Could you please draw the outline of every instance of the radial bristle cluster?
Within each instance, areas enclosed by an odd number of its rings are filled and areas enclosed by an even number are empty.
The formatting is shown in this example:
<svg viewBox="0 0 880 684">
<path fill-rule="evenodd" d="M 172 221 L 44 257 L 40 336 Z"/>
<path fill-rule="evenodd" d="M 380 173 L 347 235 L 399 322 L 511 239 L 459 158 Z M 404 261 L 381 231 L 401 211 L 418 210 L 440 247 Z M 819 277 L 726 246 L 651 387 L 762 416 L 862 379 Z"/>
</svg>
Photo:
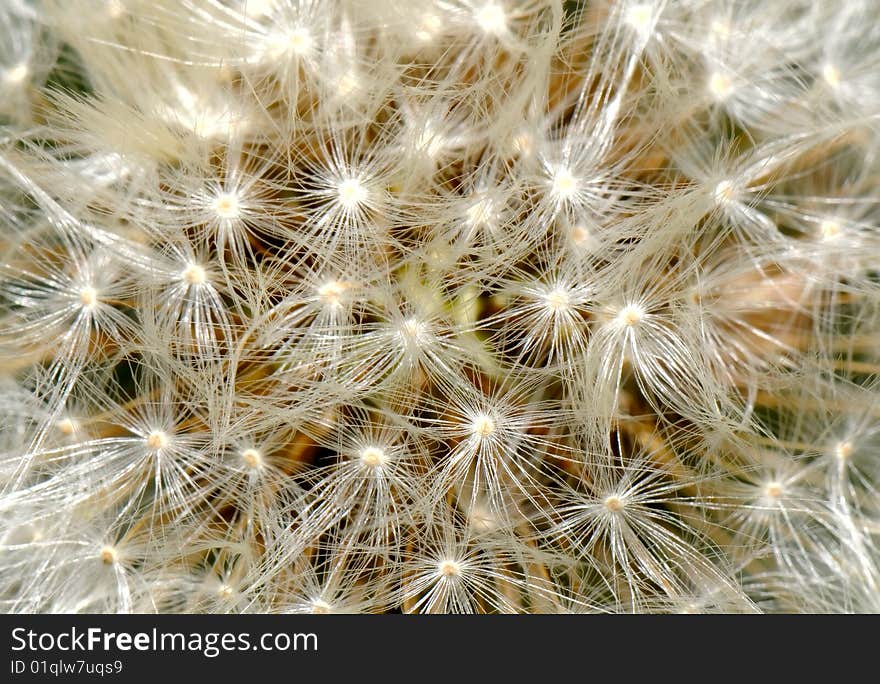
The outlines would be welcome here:
<svg viewBox="0 0 880 684">
<path fill-rule="evenodd" d="M 0 609 L 9 612 L 880 612 L 880 39 L 875 2 L 684 0 L 374 0 L 179 0 L 15 2 L 0 3 Z"/>
</svg>

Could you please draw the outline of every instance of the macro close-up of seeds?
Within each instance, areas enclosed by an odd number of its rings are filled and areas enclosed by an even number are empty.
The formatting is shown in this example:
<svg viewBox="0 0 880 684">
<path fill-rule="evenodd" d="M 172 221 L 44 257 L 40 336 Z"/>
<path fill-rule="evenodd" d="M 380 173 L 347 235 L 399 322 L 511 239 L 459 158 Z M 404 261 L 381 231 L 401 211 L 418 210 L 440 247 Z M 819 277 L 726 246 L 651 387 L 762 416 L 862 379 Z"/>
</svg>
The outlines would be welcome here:
<svg viewBox="0 0 880 684">
<path fill-rule="evenodd" d="M 0 613 L 880 613 L 880 1 L 857 0 L 0 0 Z"/>
</svg>

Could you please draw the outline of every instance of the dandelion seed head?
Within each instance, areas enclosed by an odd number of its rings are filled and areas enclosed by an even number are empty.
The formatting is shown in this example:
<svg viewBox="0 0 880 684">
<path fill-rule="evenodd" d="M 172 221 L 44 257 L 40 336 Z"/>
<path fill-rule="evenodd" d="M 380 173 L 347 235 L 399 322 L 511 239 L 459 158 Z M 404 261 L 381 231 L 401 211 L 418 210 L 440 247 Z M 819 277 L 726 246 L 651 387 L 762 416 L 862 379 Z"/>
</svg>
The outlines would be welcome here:
<svg viewBox="0 0 880 684">
<path fill-rule="evenodd" d="M 342 302 L 342 297 L 346 290 L 350 287 L 349 283 L 338 280 L 330 280 L 321 285 L 317 290 L 317 294 L 320 300 L 326 305 L 333 308 L 337 308 L 341 306 Z"/>
<path fill-rule="evenodd" d="M 729 204 L 737 199 L 738 194 L 734 183 L 728 180 L 722 180 L 716 184 L 713 194 L 716 204 L 721 206 Z"/>
<path fill-rule="evenodd" d="M 9 86 L 19 86 L 26 81 L 30 74 L 30 67 L 26 62 L 22 62 L 4 71 L 2 77 L 5 84 Z"/>
<path fill-rule="evenodd" d="M 497 218 L 497 212 L 494 200 L 490 197 L 484 196 L 473 202 L 466 212 L 468 223 L 472 226 L 493 226 Z"/>
<path fill-rule="evenodd" d="M 203 285 L 207 280 L 207 274 L 205 269 L 201 266 L 192 262 L 185 268 L 181 274 L 181 279 L 186 283 L 193 286 Z"/>
<path fill-rule="evenodd" d="M 637 325 L 643 320 L 645 313 L 644 308 L 634 303 L 624 306 L 618 313 L 615 320 L 618 326 L 623 327 L 633 327 Z"/>
<path fill-rule="evenodd" d="M 552 312 L 563 313 L 569 310 L 571 306 L 571 299 L 569 291 L 564 286 L 557 286 L 551 290 L 544 296 L 544 300 L 547 306 Z"/>
<path fill-rule="evenodd" d="M 843 228 L 840 222 L 834 219 L 823 219 L 819 225 L 819 232 L 822 240 L 826 242 L 834 241 L 842 235 Z"/>
<path fill-rule="evenodd" d="M 834 455 L 841 461 L 845 461 L 850 458 L 854 450 L 854 446 L 852 442 L 847 440 L 839 442 L 834 448 Z"/>
<path fill-rule="evenodd" d="M 310 33 L 307 29 L 300 27 L 290 32 L 287 37 L 287 42 L 292 53 L 298 56 L 305 56 L 311 53 L 314 45 L 314 41 Z"/>
<path fill-rule="evenodd" d="M 719 72 L 711 73 L 708 83 L 708 90 L 717 101 L 724 101 L 733 91 L 733 83 L 730 77 L 723 73 Z"/>
<path fill-rule="evenodd" d="M 416 38 L 423 43 L 430 43 L 436 36 L 442 27 L 442 20 L 437 15 L 430 13 L 426 13 L 422 18 L 415 33 Z"/>
<path fill-rule="evenodd" d="M 361 87 L 361 81 L 358 75 L 355 71 L 352 70 L 345 73 L 336 80 L 335 85 L 336 94 L 341 98 L 343 98 L 353 93 Z"/>
<path fill-rule="evenodd" d="M 359 457 L 361 462 L 365 465 L 372 468 L 377 468 L 386 464 L 389 458 L 383 449 L 372 446 L 363 449 L 360 453 Z"/>
<path fill-rule="evenodd" d="M 710 32 L 714 35 L 722 39 L 725 39 L 730 37 L 732 29 L 730 22 L 725 19 L 713 19 L 710 24 Z"/>
<path fill-rule="evenodd" d="M 311 602 L 311 614 L 332 614 L 332 606 L 328 603 L 322 599 L 316 599 Z"/>
<path fill-rule="evenodd" d="M 460 563 L 454 560 L 443 560 L 438 565 L 438 573 L 440 577 L 450 579 L 458 577 L 461 575 L 462 568 Z"/>
<path fill-rule="evenodd" d="M 65 418 L 57 421 L 57 427 L 60 433 L 67 437 L 74 435 L 79 430 L 79 426 L 78 422 L 71 418 Z"/>
<path fill-rule="evenodd" d="M 94 309 L 98 302 L 98 294 L 96 288 L 89 286 L 84 286 L 79 293 L 79 298 L 82 308 L 88 310 Z"/>
<path fill-rule="evenodd" d="M 254 448 L 247 448 L 241 452 L 240 457 L 246 467 L 252 470 L 259 470 L 264 464 L 264 459 L 260 451 Z"/>
<path fill-rule="evenodd" d="M 573 196 L 578 191 L 578 180 L 569 169 L 562 167 L 555 171 L 552 180 L 552 192 L 557 198 L 567 199 Z"/>
<path fill-rule="evenodd" d="M 102 547 L 99 553 L 99 557 L 103 564 L 108 565 L 112 565 L 116 563 L 119 557 L 118 552 L 113 546 L 107 545 Z"/>
<path fill-rule="evenodd" d="M 625 22 L 643 39 L 649 36 L 651 32 L 654 15 L 654 8 L 649 4 L 636 4 L 627 9 L 625 16 Z"/>
<path fill-rule="evenodd" d="M 598 249 L 600 244 L 591 230 L 584 223 L 574 223 L 568 230 L 568 236 L 570 243 L 575 249 L 585 252 L 592 252 Z"/>
<path fill-rule="evenodd" d="M 842 75 L 839 69 L 834 64 L 827 63 L 822 68 L 822 76 L 827 85 L 836 90 L 840 88 L 842 80 Z"/>
<path fill-rule="evenodd" d="M 0 47 L 0 222 L 5 254 L 0 266 L 2 459 L 0 601 L 11 612 L 363 612 L 465 612 L 778 610 L 876 612 L 878 473 L 870 457 L 878 439 L 876 238 L 878 54 L 869 0 L 809 4 L 645 0 L 593 3 L 464 0 L 415 3 L 305 0 L 95 0 L 83 3 L 7 0 L 12 43 Z"/>
<path fill-rule="evenodd" d="M 499 521 L 496 515 L 485 505 L 477 502 L 470 510 L 468 519 L 471 529 L 479 533 L 485 533 L 494 531 L 499 528 Z"/>
<path fill-rule="evenodd" d="M 148 447 L 152 450 L 157 451 L 166 448 L 170 442 L 168 434 L 166 432 L 157 430 L 149 433 L 145 440 Z"/>
<path fill-rule="evenodd" d="M 784 487 L 782 483 L 778 481 L 770 481 L 764 487 L 764 493 L 767 498 L 773 500 L 779 500 L 782 496 L 784 492 Z"/>
<path fill-rule="evenodd" d="M 446 140 L 442 135 L 435 131 L 433 126 L 426 124 L 422 130 L 417 136 L 415 144 L 416 149 L 430 158 L 436 157 L 446 144 Z"/>
<path fill-rule="evenodd" d="M 119 19 L 127 11 L 123 0 L 106 0 L 105 7 L 106 14 L 112 19 Z"/>
<path fill-rule="evenodd" d="M 607 510 L 612 513 L 616 513 L 622 510 L 625 506 L 625 502 L 623 498 L 615 494 L 613 494 L 606 497 L 604 501 L 604 505 Z"/>
<path fill-rule="evenodd" d="M 423 322 L 414 317 L 409 317 L 400 325 L 399 332 L 400 337 L 407 343 L 420 343 L 424 340 L 427 333 L 427 325 Z"/>
<path fill-rule="evenodd" d="M 358 179 L 354 178 L 350 178 L 341 182 L 337 187 L 337 195 L 340 203 L 345 209 L 352 210 L 359 206 L 367 199 L 368 191 Z"/>
<path fill-rule="evenodd" d="M 535 145 L 533 136 L 529 132 L 522 131 L 515 135 L 512 141 L 513 150 L 524 157 L 529 157 L 533 154 Z"/>
<path fill-rule="evenodd" d="M 310 57 L 314 51 L 314 39 L 308 29 L 304 27 L 299 27 L 286 31 L 277 31 L 269 34 L 262 42 L 262 54 L 271 59 L 276 59 L 293 56 L 299 58 Z"/>
<path fill-rule="evenodd" d="M 220 219 L 225 219 L 229 220 L 239 218 L 241 214 L 241 210 L 239 198 L 237 194 L 232 192 L 219 192 L 212 202 L 213 210 Z"/>
<path fill-rule="evenodd" d="M 482 439 L 487 438 L 496 430 L 496 423 L 491 416 L 484 414 L 480 414 L 473 420 L 471 427 L 471 433 L 475 436 Z"/>
<path fill-rule="evenodd" d="M 507 29 L 507 17 L 502 7 L 495 3 L 489 3 L 480 8 L 476 13 L 475 17 L 479 26 L 485 33 L 493 35 L 499 35 L 504 33 Z"/>
</svg>

